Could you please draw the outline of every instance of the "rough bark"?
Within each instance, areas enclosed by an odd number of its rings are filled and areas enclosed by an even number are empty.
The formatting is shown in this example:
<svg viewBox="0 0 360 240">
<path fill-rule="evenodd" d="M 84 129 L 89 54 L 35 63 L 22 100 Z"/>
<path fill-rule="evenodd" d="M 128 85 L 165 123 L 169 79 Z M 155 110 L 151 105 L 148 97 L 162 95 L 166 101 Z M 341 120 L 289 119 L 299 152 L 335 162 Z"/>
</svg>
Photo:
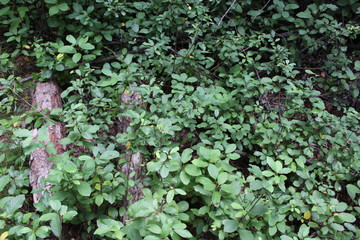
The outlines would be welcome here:
<svg viewBox="0 0 360 240">
<path fill-rule="evenodd" d="M 136 181 L 141 179 L 142 167 L 142 157 L 140 152 L 136 152 L 136 153 L 129 151 L 125 159 L 126 163 L 121 167 L 121 171 L 126 175 L 128 180 L 132 180 L 136 182 Z M 130 107 L 141 104 L 141 99 L 137 92 L 130 89 L 130 91 L 126 90 L 121 94 L 121 104 L 124 104 Z M 142 197 L 142 193 L 141 188 L 137 185 L 127 188 L 127 194 L 132 196 L 128 200 L 126 195 L 123 200 L 123 206 L 126 207 L 137 201 Z M 118 132 L 122 133 L 126 132 L 128 127 L 130 126 L 131 120 L 129 117 L 124 116 L 124 117 L 119 118 L 119 123 L 117 127 Z M 127 220 L 128 216 L 126 214 L 123 218 L 123 221 Z M 135 171 L 135 175 L 130 178 L 130 174 Z"/>
<path fill-rule="evenodd" d="M 44 192 L 44 191 L 48 191 L 51 186 L 50 184 L 46 184 L 46 186 L 42 186 L 40 182 L 42 178 L 47 178 L 47 177 L 54 162 L 46 160 L 51 155 L 43 148 L 38 148 L 31 153 L 30 158 L 30 183 L 33 189 L 41 188 L 45 190 L 41 192 L 33 194 L 33 198 L 35 203 L 39 201 Z M 40 82 L 36 84 L 36 88 L 33 95 L 33 99 L 32 104 L 38 106 L 37 111 L 40 111 L 44 109 L 49 109 L 62 108 L 62 104 L 60 95 L 61 91 L 56 81 L 52 80 L 47 82 Z M 58 155 L 59 154 L 63 153 L 65 149 L 59 142 L 65 135 L 64 126 L 60 123 L 56 121 L 55 125 L 48 126 L 48 130 L 49 140 L 53 143 Z M 38 129 L 33 129 L 32 131 L 34 139 L 38 134 Z M 44 142 L 45 146 L 49 142 Z"/>
</svg>

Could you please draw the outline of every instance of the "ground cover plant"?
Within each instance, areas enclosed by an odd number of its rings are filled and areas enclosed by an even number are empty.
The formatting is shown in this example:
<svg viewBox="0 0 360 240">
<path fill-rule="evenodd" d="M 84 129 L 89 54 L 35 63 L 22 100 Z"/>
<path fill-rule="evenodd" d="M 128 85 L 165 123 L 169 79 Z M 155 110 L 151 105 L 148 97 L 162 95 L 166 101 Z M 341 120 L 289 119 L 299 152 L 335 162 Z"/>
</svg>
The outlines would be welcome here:
<svg viewBox="0 0 360 240">
<path fill-rule="evenodd" d="M 248 240 L 359 239 L 360 191 L 360 97 L 360 2 L 352 0 L 314 1 L 280 0 L 266 1 L 186 0 L 129 1 L 107 0 L 86 1 L 54 0 L 0 0 L 0 240 L 9 239 L 243 239 Z M 46 147 L 54 164 L 48 177 L 41 183 L 52 185 L 36 204 L 31 195 L 42 190 L 30 188 L 30 154 L 40 147 Z M 63 109 L 37 111 L 31 100 L 35 83 L 57 80 L 62 90 Z M 144 160 L 141 177 L 127 176 L 121 170 L 126 154 L 140 152 Z M 59 141 L 67 150 L 57 155 L 47 135 L 48 130 L 56 122 L 64 123 L 67 136 Z M 133 198 L 128 190 L 134 186 L 142 190 L 141 200 L 125 206 L 123 201 Z M 119 119 L 126 118 L 132 119 L 129 127 L 120 132 L 116 129 Z M 137 96 L 138 101 L 132 104 L 120 104 L 122 95 Z M 30 130 L 35 128 L 40 130 L 35 138 Z"/>
</svg>

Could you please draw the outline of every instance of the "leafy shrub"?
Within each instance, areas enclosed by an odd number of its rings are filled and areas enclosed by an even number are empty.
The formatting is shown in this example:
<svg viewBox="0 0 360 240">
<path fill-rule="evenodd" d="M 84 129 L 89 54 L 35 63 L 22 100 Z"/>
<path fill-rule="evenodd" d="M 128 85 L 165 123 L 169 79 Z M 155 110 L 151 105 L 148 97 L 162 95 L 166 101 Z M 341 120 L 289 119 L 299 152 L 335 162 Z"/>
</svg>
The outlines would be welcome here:
<svg viewBox="0 0 360 240">
<path fill-rule="evenodd" d="M 107 239 L 306 239 L 354 239 L 359 237 L 360 190 L 359 171 L 360 166 L 359 83 L 360 59 L 356 44 L 359 38 L 358 14 L 360 5 L 355 1 L 303 1 L 287 0 L 265 1 L 171 0 L 139 2 L 124 1 L 0 0 L 1 79 L 0 164 L 0 238 L 25 239 L 50 238 Z M 39 203 L 33 204 L 29 183 L 29 154 L 46 140 L 47 126 L 53 124 L 53 119 L 66 123 L 67 137 L 60 141 L 69 151 L 49 158 L 55 163 L 47 181 L 52 183 L 51 194 L 46 193 Z M 31 87 L 30 81 L 18 81 L 26 75 L 39 82 L 55 77 L 62 85 L 63 110 L 35 112 L 28 100 Z M 134 182 L 120 171 L 126 152 L 142 152 L 145 162 L 144 178 Z M 128 198 L 127 189 L 135 184 L 143 188 L 144 198 L 128 207 L 123 206 L 123 198 Z M 120 104 L 120 94 L 138 91 L 143 103 L 131 107 Z M 123 116 L 131 117 L 132 123 L 125 133 L 116 133 L 116 122 Z M 40 128 L 40 135 L 34 139 L 30 131 L 33 127 Z M 53 154 L 51 146 L 46 147 Z M 122 221 L 127 214 L 128 220 Z"/>
</svg>

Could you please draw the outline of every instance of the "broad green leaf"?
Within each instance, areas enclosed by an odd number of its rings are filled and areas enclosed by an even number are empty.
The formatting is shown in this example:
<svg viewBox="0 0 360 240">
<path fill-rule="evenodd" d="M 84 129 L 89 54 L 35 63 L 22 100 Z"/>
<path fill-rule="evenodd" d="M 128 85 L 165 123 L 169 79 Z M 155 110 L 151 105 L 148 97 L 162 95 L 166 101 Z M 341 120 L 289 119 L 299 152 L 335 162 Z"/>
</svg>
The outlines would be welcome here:
<svg viewBox="0 0 360 240">
<path fill-rule="evenodd" d="M 352 223 L 356 221 L 356 217 L 352 214 L 348 213 L 341 212 L 343 213 L 340 213 L 336 216 L 338 217 L 342 220 L 346 222 L 348 222 Z"/>
<path fill-rule="evenodd" d="M 77 63 L 81 60 L 82 54 L 80 53 L 75 53 L 72 58 L 72 60 L 76 63 Z"/>
<path fill-rule="evenodd" d="M 185 171 L 181 171 L 179 177 L 180 175 L 180 179 L 181 181 L 184 185 L 188 185 L 190 182 L 190 178 L 186 173 Z"/>
<path fill-rule="evenodd" d="M 236 145 L 234 144 L 230 144 L 226 146 L 225 154 L 226 153 L 230 153 L 236 150 Z"/>
<path fill-rule="evenodd" d="M 193 150 L 189 148 L 188 148 L 186 149 L 182 152 L 181 159 L 182 163 L 185 163 L 189 161 L 190 159 L 191 161 L 192 155 Z"/>
<path fill-rule="evenodd" d="M 264 205 L 260 203 L 256 205 L 255 205 L 250 212 L 252 215 L 259 216 L 263 216 L 268 210 L 267 206 Z"/>
<path fill-rule="evenodd" d="M 118 158 L 120 156 L 119 152 L 112 150 L 109 150 L 105 151 L 105 152 L 101 154 L 100 159 L 106 160 L 115 159 L 113 158 Z"/>
<path fill-rule="evenodd" d="M 8 214 L 12 214 L 21 207 L 22 207 L 23 203 L 25 199 L 25 195 L 19 195 L 17 196 L 12 198 L 8 203 L 6 207 L 6 213 Z"/>
<path fill-rule="evenodd" d="M 103 74 L 108 76 L 112 76 L 113 74 L 111 70 L 107 68 L 103 68 L 102 71 Z"/>
<path fill-rule="evenodd" d="M 43 214 L 40 218 L 40 221 L 48 221 L 54 218 L 56 218 L 54 217 L 58 214 L 54 213 L 45 213 L 47 214 Z"/>
<path fill-rule="evenodd" d="M 81 48 L 85 50 L 91 50 L 95 48 L 95 46 L 89 43 L 83 43 L 85 44 L 81 44 L 80 47 Z"/>
<path fill-rule="evenodd" d="M 78 211 L 70 211 L 66 212 L 63 216 L 63 220 L 64 222 L 72 220 L 78 213 L 76 212 Z"/>
<path fill-rule="evenodd" d="M 220 203 L 221 197 L 221 196 L 220 192 L 215 191 L 215 192 L 212 193 L 212 201 L 215 205 L 216 204 Z"/>
<path fill-rule="evenodd" d="M 13 134 L 18 137 L 32 137 L 32 132 L 26 129 L 18 129 L 14 131 Z"/>
<path fill-rule="evenodd" d="M 188 230 L 184 229 L 174 229 L 175 232 L 179 235 L 184 238 L 189 238 L 193 237 L 192 235 Z"/>
<path fill-rule="evenodd" d="M 174 197 L 175 193 L 175 191 L 173 190 L 171 190 L 167 193 L 166 200 L 167 203 L 171 203 Z"/>
<path fill-rule="evenodd" d="M 216 180 L 218 176 L 218 169 L 215 165 L 211 164 L 209 164 L 207 169 L 208 169 L 209 174 L 212 178 Z"/>
<path fill-rule="evenodd" d="M 48 231 L 49 233 L 49 227 L 47 226 L 42 226 L 38 228 L 35 233 L 37 237 L 41 238 L 45 238 L 49 235 Z"/>
<path fill-rule="evenodd" d="M 50 7 L 49 10 L 49 15 L 52 16 L 58 13 L 59 11 L 59 9 L 57 5 Z"/>
<path fill-rule="evenodd" d="M 61 202 L 58 200 L 50 200 L 49 203 L 52 209 L 56 211 L 59 211 L 61 207 Z"/>
<path fill-rule="evenodd" d="M 228 180 L 229 174 L 225 172 L 221 172 L 218 176 L 218 184 L 220 184 L 220 185 L 224 183 Z"/>
<path fill-rule="evenodd" d="M 63 53 L 67 53 L 71 54 L 76 53 L 76 49 L 72 46 L 67 45 L 60 47 L 58 50 L 58 52 Z"/>
<path fill-rule="evenodd" d="M 222 222 L 224 226 L 224 232 L 228 233 L 232 233 L 236 231 L 237 230 L 239 226 L 239 222 L 235 220 L 230 220 L 226 219 L 228 220 L 223 220 Z"/>
<path fill-rule="evenodd" d="M 250 185 L 250 189 L 254 191 L 258 190 L 263 188 L 263 182 L 259 180 L 255 180 L 251 182 Z"/>
<path fill-rule="evenodd" d="M 356 186 L 352 184 L 348 184 L 346 187 L 347 191 L 349 195 L 352 199 L 355 199 L 356 194 L 360 193 L 360 189 Z"/>
<path fill-rule="evenodd" d="M 52 220 L 51 219 L 50 226 L 52 231 L 55 236 L 59 237 L 61 236 L 62 226 L 61 221 L 58 215 L 56 214 Z"/>
<path fill-rule="evenodd" d="M 9 175 L 5 175 L 5 176 L 0 177 L 0 192 L 3 191 L 4 187 L 10 182 L 11 178 Z"/>
<path fill-rule="evenodd" d="M 77 42 L 74 36 L 70 35 L 67 35 L 66 38 L 66 40 L 70 43 L 75 45 Z"/>
<path fill-rule="evenodd" d="M 185 168 L 185 172 L 191 176 L 197 176 L 201 175 L 201 171 L 200 168 L 199 168 L 196 166 L 192 164 L 187 164 Z"/>
<path fill-rule="evenodd" d="M 88 182 L 85 182 L 83 181 L 79 183 L 81 184 L 77 186 L 77 189 L 79 193 L 83 196 L 90 196 L 90 195 L 92 191 L 92 190 Z"/>
<path fill-rule="evenodd" d="M 95 199 L 95 204 L 98 206 L 100 206 L 103 202 L 104 199 L 102 195 L 97 195 Z"/>
<path fill-rule="evenodd" d="M 67 11 L 69 8 L 67 4 L 68 3 L 64 3 L 64 2 L 58 5 L 59 10 L 63 11 Z"/>
<path fill-rule="evenodd" d="M 118 83 L 119 79 L 116 77 L 112 77 L 108 80 L 102 81 L 98 83 L 98 86 L 103 87 L 111 86 L 117 83 Z"/>
<path fill-rule="evenodd" d="M 69 173 L 73 173 L 77 172 L 77 167 L 74 162 L 73 162 L 69 160 L 67 160 L 63 167 L 64 170 Z"/>
<path fill-rule="evenodd" d="M 148 227 L 148 229 L 149 231 L 154 233 L 157 234 L 161 234 L 162 231 L 160 226 L 159 226 L 155 224 L 150 224 Z"/>
</svg>

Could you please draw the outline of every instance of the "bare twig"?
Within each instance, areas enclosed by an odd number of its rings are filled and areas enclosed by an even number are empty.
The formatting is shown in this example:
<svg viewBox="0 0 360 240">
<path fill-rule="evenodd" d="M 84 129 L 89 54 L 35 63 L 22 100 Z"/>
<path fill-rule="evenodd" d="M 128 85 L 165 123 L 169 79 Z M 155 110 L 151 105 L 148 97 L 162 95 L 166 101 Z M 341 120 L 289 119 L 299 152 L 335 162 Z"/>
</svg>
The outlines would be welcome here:
<svg viewBox="0 0 360 240">
<path fill-rule="evenodd" d="M 235 4 L 236 2 L 236 0 L 234 0 L 231 4 L 229 8 L 227 10 L 222 16 L 219 21 L 218 25 L 220 25 L 225 17 Z"/>
<path fill-rule="evenodd" d="M 261 13 L 266 7 L 270 2 L 272 0 L 268 0 L 268 2 L 263 6 L 261 10 L 259 10 L 257 14 L 251 19 L 253 21 L 257 16 L 261 14 Z"/>
</svg>

